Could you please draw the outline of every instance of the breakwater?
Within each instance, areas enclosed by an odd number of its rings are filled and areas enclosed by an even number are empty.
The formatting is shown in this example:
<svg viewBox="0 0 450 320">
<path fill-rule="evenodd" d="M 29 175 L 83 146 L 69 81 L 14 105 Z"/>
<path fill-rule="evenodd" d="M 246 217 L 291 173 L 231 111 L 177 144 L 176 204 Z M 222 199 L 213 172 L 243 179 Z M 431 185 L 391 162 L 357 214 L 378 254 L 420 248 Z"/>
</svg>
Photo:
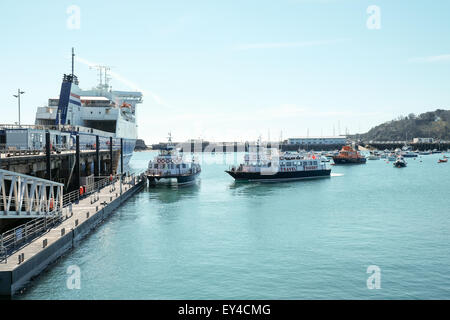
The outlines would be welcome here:
<svg viewBox="0 0 450 320">
<path fill-rule="evenodd" d="M 255 150 L 258 146 L 257 142 L 220 142 L 216 143 L 208 142 L 194 143 L 184 142 L 174 143 L 182 152 L 187 153 L 195 152 L 193 153 L 210 153 L 249 152 L 249 150 Z M 271 142 L 265 142 L 258 145 L 261 147 L 273 148 L 277 148 L 283 151 L 298 151 L 299 149 L 309 151 L 313 150 L 330 151 L 342 149 L 343 144 L 294 144 Z M 152 150 L 159 150 L 167 147 L 167 143 L 152 144 Z"/>
</svg>

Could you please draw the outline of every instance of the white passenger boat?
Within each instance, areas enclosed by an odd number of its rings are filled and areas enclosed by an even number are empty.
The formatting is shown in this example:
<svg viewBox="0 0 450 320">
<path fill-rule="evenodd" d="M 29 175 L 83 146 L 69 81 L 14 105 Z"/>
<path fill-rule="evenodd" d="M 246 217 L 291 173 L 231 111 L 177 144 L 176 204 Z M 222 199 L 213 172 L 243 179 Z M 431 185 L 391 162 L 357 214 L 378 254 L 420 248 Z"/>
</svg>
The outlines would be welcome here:
<svg viewBox="0 0 450 320">
<path fill-rule="evenodd" d="M 169 182 L 174 179 L 179 185 L 195 183 L 201 172 L 201 167 L 194 159 L 188 162 L 183 160 L 183 158 L 172 141 L 170 133 L 167 145 L 161 149 L 157 157 L 149 162 L 146 173 L 149 183 L 154 185 L 159 182 Z"/>
<path fill-rule="evenodd" d="M 326 163 L 322 162 L 320 157 L 313 154 L 302 155 L 296 152 L 288 152 L 280 153 L 267 150 L 261 152 L 258 146 L 255 153 L 250 152 L 244 155 L 244 162 L 237 167 L 234 166 L 225 171 L 237 181 L 258 182 L 269 182 L 286 181 L 306 179 L 326 177 L 330 177 L 331 170 L 327 167 Z"/>
</svg>

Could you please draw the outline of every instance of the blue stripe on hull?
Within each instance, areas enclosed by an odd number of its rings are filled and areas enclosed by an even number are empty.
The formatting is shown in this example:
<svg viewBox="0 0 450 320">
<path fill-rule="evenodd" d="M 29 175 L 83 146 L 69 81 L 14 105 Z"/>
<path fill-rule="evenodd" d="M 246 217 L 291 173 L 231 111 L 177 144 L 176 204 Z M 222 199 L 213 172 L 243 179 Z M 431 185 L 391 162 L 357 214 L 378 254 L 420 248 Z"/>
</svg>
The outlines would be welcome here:
<svg viewBox="0 0 450 320">
<path fill-rule="evenodd" d="M 78 106 L 81 106 L 81 102 L 73 100 L 74 99 L 69 99 L 69 102 Z"/>
</svg>

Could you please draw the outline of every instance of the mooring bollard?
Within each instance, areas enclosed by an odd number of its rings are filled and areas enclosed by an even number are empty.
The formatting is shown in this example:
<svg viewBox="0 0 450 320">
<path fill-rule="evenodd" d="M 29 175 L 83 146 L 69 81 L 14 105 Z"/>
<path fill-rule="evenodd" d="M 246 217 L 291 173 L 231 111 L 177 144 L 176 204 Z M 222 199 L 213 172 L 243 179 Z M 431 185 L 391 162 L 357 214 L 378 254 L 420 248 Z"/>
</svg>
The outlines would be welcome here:
<svg viewBox="0 0 450 320">
<path fill-rule="evenodd" d="M 18 255 L 18 264 L 21 264 L 24 260 L 24 253 L 22 253 Z"/>
<path fill-rule="evenodd" d="M 48 243 L 48 239 L 44 239 L 43 242 L 43 248 L 45 248 L 46 247 Z"/>
<path fill-rule="evenodd" d="M 86 215 L 87 220 L 90 216 L 90 213 L 88 211 L 86 214 Z"/>
<path fill-rule="evenodd" d="M 110 197 L 110 201 L 114 200 L 112 199 L 114 198 Z"/>
<path fill-rule="evenodd" d="M 77 218 L 75 221 L 75 227 L 77 227 L 79 222 L 79 221 Z"/>
<path fill-rule="evenodd" d="M 62 228 L 61 231 L 61 237 L 65 235 L 65 228 Z"/>
<path fill-rule="evenodd" d="M 96 212 L 98 212 L 98 206 L 96 206 Z"/>
</svg>

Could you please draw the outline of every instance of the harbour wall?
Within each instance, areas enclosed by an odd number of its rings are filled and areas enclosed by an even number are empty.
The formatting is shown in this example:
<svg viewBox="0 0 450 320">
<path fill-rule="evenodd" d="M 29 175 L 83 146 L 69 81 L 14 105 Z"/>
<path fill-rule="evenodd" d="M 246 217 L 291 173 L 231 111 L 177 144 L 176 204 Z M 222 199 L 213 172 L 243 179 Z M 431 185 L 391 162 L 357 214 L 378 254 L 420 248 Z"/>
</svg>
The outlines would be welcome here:
<svg viewBox="0 0 450 320">
<path fill-rule="evenodd" d="M 384 149 L 392 150 L 403 147 L 407 144 L 411 146 L 412 150 L 426 151 L 435 149 L 441 151 L 446 151 L 450 149 L 450 142 L 420 143 L 409 143 L 400 141 L 398 142 L 371 142 L 365 143 L 366 147 L 381 150 L 386 150 Z"/>
<path fill-rule="evenodd" d="M 257 144 L 254 142 L 248 142 L 244 143 L 238 142 L 226 142 L 212 143 L 208 142 L 196 143 L 185 143 L 175 143 L 173 144 L 183 152 L 188 153 L 194 152 L 197 153 L 204 152 L 208 153 L 241 152 L 249 152 L 252 148 L 256 148 Z M 387 150 L 393 150 L 397 148 L 402 148 L 406 144 L 412 147 L 413 150 L 424 151 L 438 149 L 436 150 L 445 151 L 450 149 L 450 142 L 420 143 L 413 143 L 405 141 L 391 142 L 378 142 L 374 141 L 368 142 L 356 142 L 349 141 L 349 144 L 354 144 L 364 146 L 369 149 Z M 273 143 L 262 143 L 261 147 L 276 148 L 280 149 L 283 151 L 296 151 L 300 150 L 313 151 L 329 151 L 340 150 L 345 144 L 292 144 L 271 142 Z M 167 147 L 167 143 L 152 144 L 152 150 L 159 150 Z"/>
</svg>

